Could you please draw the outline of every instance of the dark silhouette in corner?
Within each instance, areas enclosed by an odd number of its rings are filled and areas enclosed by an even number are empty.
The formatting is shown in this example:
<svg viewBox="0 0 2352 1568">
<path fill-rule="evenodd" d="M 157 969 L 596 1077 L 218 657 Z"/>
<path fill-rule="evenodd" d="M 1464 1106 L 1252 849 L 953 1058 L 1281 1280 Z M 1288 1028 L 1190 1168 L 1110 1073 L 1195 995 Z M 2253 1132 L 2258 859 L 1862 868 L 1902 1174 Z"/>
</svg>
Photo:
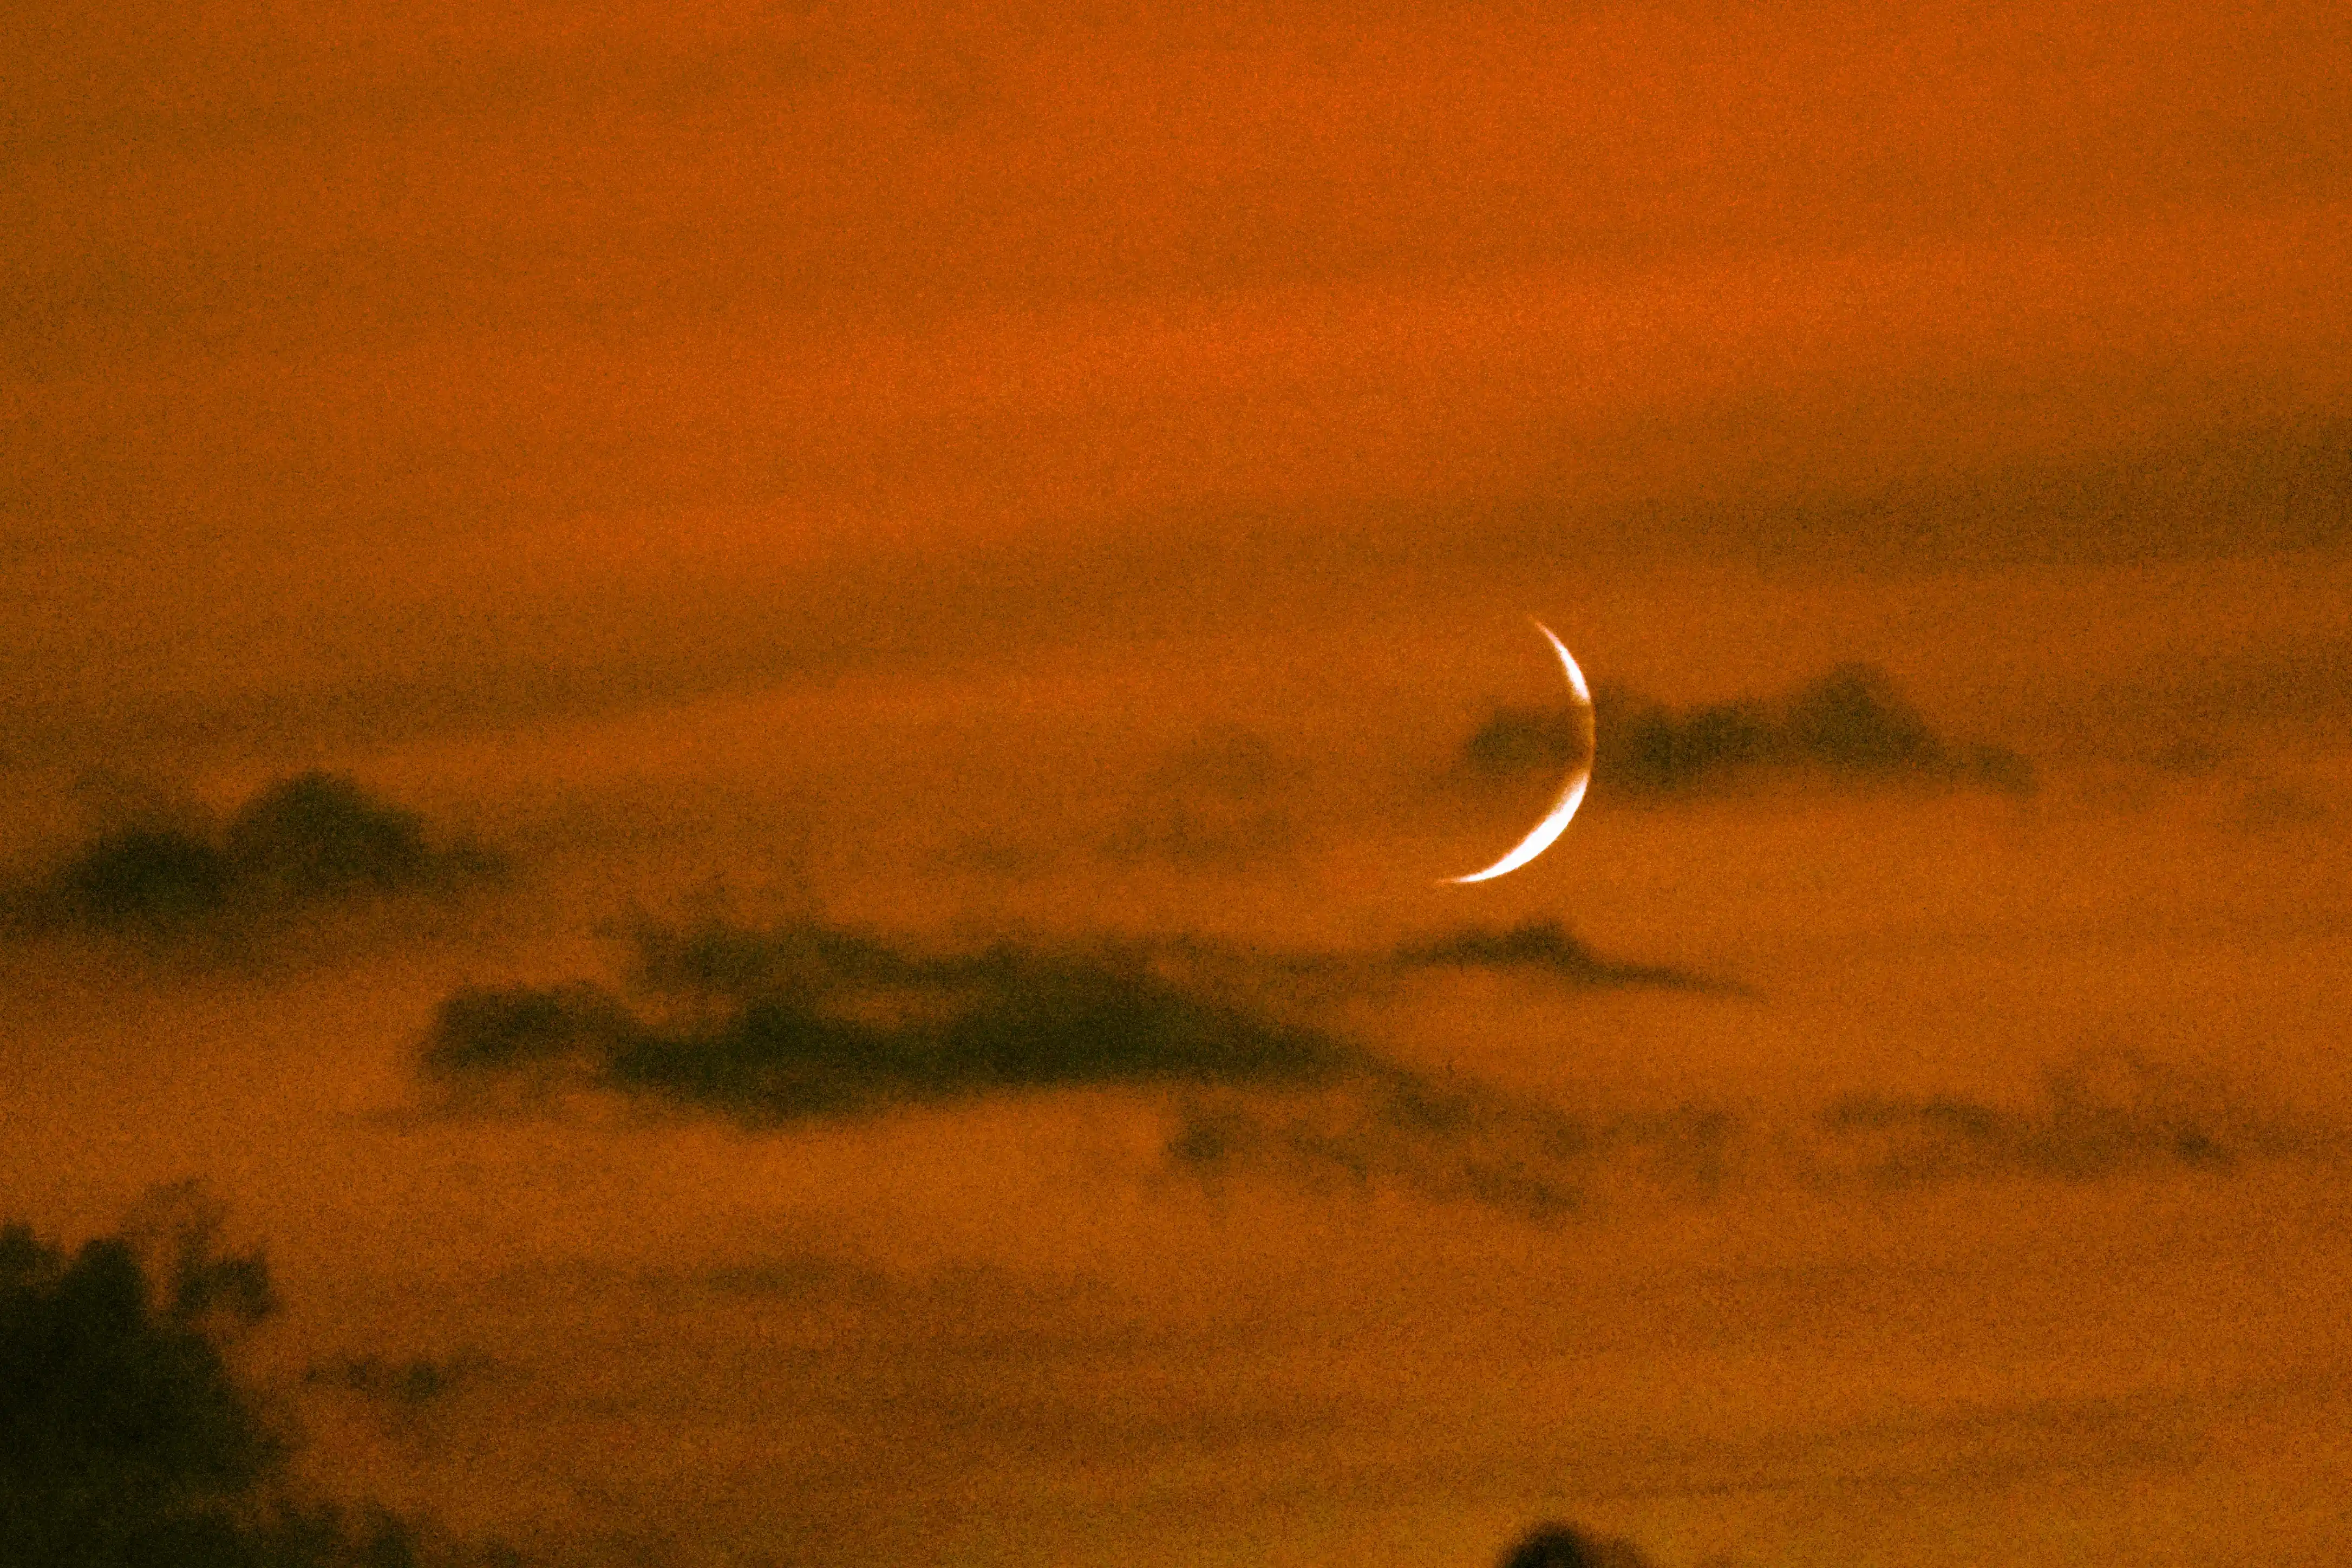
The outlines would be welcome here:
<svg viewBox="0 0 2352 1568">
<path fill-rule="evenodd" d="M 1614 1538 L 1593 1536 L 1564 1523 L 1546 1523 L 1531 1531 L 1500 1559 L 1499 1568 L 1647 1568 L 1647 1560 L 1627 1542 Z"/>
<path fill-rule="evenodd" d="M 261 1255 L 223 1256 L 215 1247 L 218 1214 L 187 1184 L 152 1194 L 120 1234 L 91 1239 L 68 1259 L 19 1222 L 0 1226 L 0 1563 L 79 1568 L 419 1568 L 430 1563 L 518 1563 L 501 1548 L 472 1552 L 428 1540 L 415 1525 L 373 1507 L 352 1522 L 333 1504 L 299 1499 L 286 1470 L 291 1445 L 232 1375 L 225 1352 L 275 1308 Z"/>
</svg>

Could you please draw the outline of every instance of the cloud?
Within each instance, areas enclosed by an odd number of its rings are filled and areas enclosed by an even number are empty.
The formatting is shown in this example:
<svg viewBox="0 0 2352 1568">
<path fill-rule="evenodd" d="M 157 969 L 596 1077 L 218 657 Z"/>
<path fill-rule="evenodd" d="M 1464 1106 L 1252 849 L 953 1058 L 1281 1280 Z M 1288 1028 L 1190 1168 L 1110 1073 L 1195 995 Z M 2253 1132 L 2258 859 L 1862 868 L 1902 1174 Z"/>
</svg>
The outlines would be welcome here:
<svg viewBox="0 0 2352 1568">
<path fill-rule="evenodd" d="M 1324 1188 L 1391 1186 L 1438 1203 L 1470 1203 L 1541 1226 L 1594 1218 L 1625 1206 L 1711 1202 L 1737 1189 L 1896 1189 L 1997 1180 L 2089 1182 L 2144 1173 L 2229 1174 L 2259 1162 L 2335 1159 L 2350 1145 L 2340 1131 L 2307 1124 L 2255 1103 L 2228 1083 L 2121 1050 L 2087 1053 L 2047 1068 L 2028 1104 L 2008 1106 L 1956 1095 L 1848 1095 L 1793 1120 L 1694 1100 L 1659 1111 L 1566 1107 L 1471 1081 L 1432 1078 L 1378 1062 L 1326 1084 L 1283 1093 L 1227 1089 L 1192 1093 L 1181 1104 L 1164 1150 L 1171 1169 L 1213 1184 L 1246 1173 Z"/>
<path fill-rule="evenodd" d="M 2328 820 L 2331 814 L 2327 806 L 2304 792 L 2285 784 L 2263 784 L 2245 790 L 2226 819 L 2234 826 L 2254 833 L 2305 831 Z"/>
<path fill-rule="evenodd" d="M 1709 1202 L 1734 1189 L 1896 1187 L 1975 1180 L 2096 1180 L 2133 1173 L 2227 1173 L 2262 1160 L 2324 1158 L 2344 1140 L 2259 1106 L 2228 1084 L 2119 1049 L 2053 1064 L 2019 1104 L 1952 1095 L 1850 1094 L 1814 1108 L 1765 1112 L 1697 1096 L 1664 1106 L 1553 1100 L 1407 1066 L 1312 1021 L 1312 1011 L 1407 973 L 1464 968 L 1524 971 L 1572 984 L 1732 989 L 1681 969 L 1616 963 L 1595 955 L 1557 921 L 1461 930 L 1375 954 L 1286 953 L 1193 940 L 924 950 L 808 921 L 758 929 L 710 912 L 679 921 L 637 920 L 625 981 L 463 987 L 444 998 L 421 1045 L 420 1068 L 447 1110 L 541 1108 L 583 1090 L 720 1114 L 760 1127 L 1000 1094 L 1081 1088 L 1135 1089 L 1164 1107 L 1166 1168 L 1190 1180 L 1268 1179 L 1316 1187 L 1394 1187 L 1433 1202 L 1470 1204 L 1540 1226 L 1659 1203 Z"/>
<path fill-rule="evenodd" d="M 172 935 L 267 928 L 334 904 L 391 895 L 444 893 L 498 879 L 506 869 L 500 856 L 466 839 L 436 840 L 418 814 L 376 799 L 348 776 L 313 771 L 278 781 L 248 798 L 220 832 L 196 819 L 148 819 L 99 834 L 33 885 L 16 889 L 5 899 L 17 925 L 34 930 L 74 929 Z"/>
<path fill-rule="evenodd" d="M 419 1357 L 395 1361 L 375 1354 L 344 1354 L 316 1362 L 304 1370 L 302 1380 L 306 1384 L 337 1389 L 397 1408 L 415 1410 L 432 1405 L 461 1386 L 473 1385 L 496 1370 L 495 1363 L 478 1352 L 467 1351 L 442 1360 Z"/>
<path fill-rule="evenodd" d="M 1396 950 L 1391 962 L 1400 969 L 1444 967 L 1532 971 L 1572 984 L 1593 985 L 1646 985 L 1691 990 L 1737 989 L 1677 967 L 1614 962 L 1599 956 L 1557 920 L 1534 919 L 1504 931 L 1475 926 L 1461 927 L 1450 934 L 1406 943 Z"/>
<path fill-rule="evenodd" d="M 1474 1204 L 1533 1224 L 1550 1225 L 1597 1213 L 1622 1200 L 1697 1199 L 1714 1194 L 1742 1154 L 1747 1126 L 1727 1110 L 1695 1103 L 1661 1112 L 1576 1112 L 1474 1081 L 1432 1078 L 1387 1064 L 1375 1063 L 1328 1084 L 1287 1093 L 1217 1090 L 1190 1094 L 1181 1105 L 1164 1149 L 1172 1169 L 1212 1183 L 1245 1172 L 1315 1185 L 1396 1186 L 1434 1202 Z"/>
<path fill-rule="evenodd" d="M 421 1056 L 426 1074 L 464 1099 L 531 1097 L 558 1087 L 635 1092 L 765 1121 L 1010 1090 L 1084 1086 L 1316 1081 L 1349 1067 L 1358 1054 L 1326 1034 L 1236 1001 L 1186 970 L 1179 950 L 1119 944 L 1034 949 L 1005 942 L 968 953 L 929 954 L 812 921 L 753 930 L 712 915 L 677 925 L 641 919 L 631 932 L 636 954 L 627 996 L 590 982 L 551 986 L 465 987 L 444 1000 Z"/>
<path fill-rule="evenodd" d="M 2045 1069 L 2035 1102 L 2018 1109 L 1958 1097 L 1860 1095 L 1843 1097 L 1818 1113 L 1806 1175 L 1815 1183 L 1909 1186 L 1958 1180 L 2014 1176 L 2084 1181 L 2131 1172 L 2169 1169 L 2225 1173 L 2254 1161 L 2324 1154 L 2342 1141 L 2255 1104 L 2219 1079 L 2186 1071 L 2124 1049 L 2087 1053 Z"/>
<path fill-rule="evenodd" d="M 1906 779 L 2027 794 L 2034 784 L 2031 764 L 2016 752 L 1996 744 L 1952 742 L 1940 737 L 1885 673 L 1866 664 L 1846 664 L 1776 699 L 1742 698 L 1680 710 L 1620 687 L 1602 686 L 1596 693 L 1595 790 L 1654 796 L 1686 794 L 1770 772 L 1805 773 L 1839 784 Z M 1464 744 L 1460 759 L 1471 775 L 1492 779 L 1534 770 L 1553 772 L 1584 760 L 1576 726 L 1565 710 L 1499 707 Z"/>
<path fill-rule="evenodd" d="M 625 925 L 629 956 L 622 982 L 466 985 L 444 997 L 420 1048 L 423 1073 L 455 1103 L 477 1110 L 524 1107 L 582 1090 L 635 1094 L 767 1122 L 1003 1092 L 1078 1087 L 1300 1089 L 1353 1082 L 1403 1084 L 1409 1074 L 1307 1018 L 1312 1009 L 1340 995 L 1376 993 L 1399 976 L 1442 969 L 1512 969 L 1580 986 L 1644 985 L 1693 990 L 1734 989 L 1683 969 L 1616 962 L 1594 954 L 1558 921 L 1536 921 L 1500 932 L 1471 926 L 1376 952 L 1286 951 L 1186 936 L 1027 944 L 1007 939 L 963 951 L 931 951 L 807 919 L 758 927 L 735 921 L 720 902 L 673 921 L 639 914 Z"/>
</svg>

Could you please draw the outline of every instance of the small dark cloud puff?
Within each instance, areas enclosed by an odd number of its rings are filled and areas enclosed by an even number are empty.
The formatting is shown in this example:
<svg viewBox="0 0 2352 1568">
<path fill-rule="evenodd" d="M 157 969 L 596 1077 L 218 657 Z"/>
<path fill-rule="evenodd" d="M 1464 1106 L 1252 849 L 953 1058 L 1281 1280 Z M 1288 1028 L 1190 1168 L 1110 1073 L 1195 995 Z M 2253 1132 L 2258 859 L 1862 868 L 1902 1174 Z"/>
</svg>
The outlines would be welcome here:
<svg viewBox="0 0 2352 1568">
<path fill-rule="evenodd" d="M 190 1183 L 152 1192 L 116 1234 L 90 1239 L 69 1258 L 19 1222 L 0 1226 L 0 1562 L 83 1568 L 171 1563 L 175 1568 L 519 1568 L 520 1558 L 498 1546 L 463 1547 L 427 1527 L 372 1505 L 354 1511 L 303 1495 L 289 1468 L 294 1440 L 230 1373 L 226 1351 L 276 1308 L 263 1255 L 225 1253 L 218 1244 L 220 1212 Z"/>
<path fill-rule="evenodd" d="M 394 1359 L 376 1354 L 344 1354 L 314 1363 L 305 1369 L 301 1381 L 307 1385 L 345 1392 L 394 1409 L 415 1411 L 434 1405 L 462 1387 L 472 1387 L 498 1371 L 494 1363 L 479 1352 L 467 1351 L 442 1359 L 421 1357 Z"/>
<path fill-rule="evenodd" d="M 1717 786 L 1768 771 L 1807 772 L 1835 781 L 1911 780 L 2030 794 L 2034 783 L 2031 763 L 2012 750 L 1994 744 L 1953 742 L 1938 735 L 1885 673 L 1864 664 L 1847 664 L 1775 700 L 1746 698 L 1680 710 L 1620 687 L 1602 686 L 1596 693 L 1594 788 L 1634 795 L 1666 796 Z M 1500 708 L 1465 742 L 1461 760 L 1474 777 L 1498 778 L 1530 770 L 1556 771 L 1584 760 L 1579 724 L 1565 710 Z"/>
<path fill-rule="evenodd" d="M 1558 920 L 1533 919 L 1506 930 L 1467 925 L 1448 934 L 1402 944 L 1391 960 L 1398 969 L 1496 969 L 1531 973 L 1574 984 L 1603 986 L 1644 985 L 1675 989 L 1717 991 L 1738 988 L 1680 968 L 1612 961 L 1596 953 Z"/>
<path fill-rule="evenodd" d="M 201 823 L 147 821 L 97 836 L 31 888 L 20 889 L 9 900 L 20 926 L 169 934 L 265 925 L 336 903 L 384 895 L 444 892 L 499 879 L 505 868 L 500 858 L 468 840 L 436 840 L 417 814 L 374 798 L 347 776 L 312 771 L 271 784 L 246 802 L 218 833 Z"/>
<path fill-rule="evenodd" d="M 2299 832 L 2326 822 L 2331 814 L 2326 805 L 2302 791 L 2287 784 L 2265 784 L 2250 788 L 2242 795 L 2226 819 L 2234 826 L 2252 833 Z"/>
</svg>

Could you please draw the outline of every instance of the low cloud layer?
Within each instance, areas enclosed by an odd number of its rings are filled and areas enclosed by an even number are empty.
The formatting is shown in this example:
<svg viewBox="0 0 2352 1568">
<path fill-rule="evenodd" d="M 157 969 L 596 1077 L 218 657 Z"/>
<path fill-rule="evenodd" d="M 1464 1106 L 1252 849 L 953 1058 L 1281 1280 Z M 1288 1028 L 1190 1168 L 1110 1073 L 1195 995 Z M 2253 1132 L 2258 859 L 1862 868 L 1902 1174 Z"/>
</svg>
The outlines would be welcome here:
<svg viewBox="0 0 2352 1568">
<path fill-rule="evenodd" d="M 1679 710 L 1626 689 L 1603 687 L 1596 693 L 1595 789 L 1641 796 L 1669 796 L 1727 785 L 1768 774 L 1808 774 L 1841 785 L 1904 780 L 2021 793 L 2033 788 L 2033 770 L 2023 757 L 2005 746 L 1941 737 L 1885 673 L 1866 664 L 1847 664 L 1776 698 L 1743 698 Z M 1507 707 L 1497 709 L 1464 745 L 1460 760 L 1474 775 L 1492 779 L 1532 770 L 1555 771 L 1584 760 L 1576 721 L 1563 710 Z"/>
<path fill-rule="evenodd" d="M 2348 1146 L 2341 1132 L 2305 1123 L 2258 1103 L 2228 1083 L 2186 1072 L 2126 1050 L 2088 1054 L 2048 1068 L 2031 1100 L 2011 1106 L 1959 1096 L 1849 1096 L 1796 1120 L 1696 1100 L 1656 1111 L 1563 1107 L 1483 1085 L 1378 1068 L 1308 1091 L 1280 1096 L 1228 1092 L 1195 1095 L 1183 1105 L 1166 1148 L 1173 1166 L 1211 1183 L 1250 1173 L 1321 1186 L 1392 1186 L 1439 1202 L 1468 1202 L 1541 1226 L 1656 1202 L 1707 1202 L 1735 1188 L 1896 1189 L 1965 1181 L 2033 1180 L 2088 1182 L 2137 1173 L 2226 1173 L 2262 1161 L 2339 1158 Z"/>
<path fill-rule="evenodd" d="M 2260 1160 L 2317 1155 L 2341 1150 L 2343 1140 L 2257 1105 L 2231 1085 L 2125 1051 L 2081 1056 L 2045 1072 L 2035 1101 L 2025 1106 L 2002 1106 L 1960 1097 L 1857 1095 L 1841 1099 L 1819 1112 L 1806 1166 L 1810 1179 L 1826 1183 L 1856 1181 L 1881 1186 L 1909 1186 L 1958 1179 L 2012 1176 L 2088 1181 L 2135 1171 L 2173 1169 L 2221 1173 Z"/>
<path fill-rule="evenodd" d="M 1402 1071 L 1299 1016 L 1306 1003 L 1430 971 L 1510 970 L 1575 985 L 1721 988 L 1690 971 L 1601 958 L 1557 921 L 1534 921 L 1503 931 L 1468 926 L 1371 954 L 1275 952 L 1190 940 L 1028 945 L 1005 941 L 973 952 L 931 952 L 813 921 L 759 929 L 705 914 L 678 923 L 639 920 L 627 983 L 464 986 L 440 1005 L 422 1053 L 427 1077 L 461 1100 L 533 1099 L 575 1088 L 643 1095 L 766 1122 L 1013 1091 L 1100 1086 L 1293 1089 L 1351 1081 L 1403 1083 Z"/>
<path fill-rule="evenodd" d="M 1048 949 L 1002 944 L 975 952 L 935 956 L 815 923 L 757 931 L 711 918 L 679 926 L 641 922 L 628 997 L 600 984 L 463 988 L 440 1005 L 423 1058 L 427 1073 L 447 1086 L 583 1087 L 637 1093 L 765 1121 L 1006 1090 L 1123 1084 L 1314 1082 L 1354 1065 L 1357 1053 L 1323 1032 L 1252 1008 L 1184 978 L 1165 952 L 1134 946 Z"/>
<path fill-rule="evenodd" d="M 524 1108 L 586 1089 L 773 1124 L 993 1095 L 1078 1088 L 1128 1089 L 1169 1098 L 1165 1159 L 1188 1178 L 1389 1186 L 1546 1225 L 1628 1204 L 1710 1201 L 1733 1187 L 1895 1188 L 1969 1180 L 2098 1180 L 2137 1172 L 2226 1173 L 2260 1161 L 2331 1157 L 2344 1140 L 2253 1100 L 2233 1086 L 2120 1049 L 2054 1065 L 2018 1104 L 1948 1095 L 1850 1094 L 1811 1110 L 1766 1112 L 1703 1098 L 1662 1107 L 1555 1100 L 1407 1066 L 1314 1021 L 1315 1010 L 1340 996 L 1368 996 L 1403 976 L 1483 968 L 1576 985 L 1737 991 L 1687 971 L 1602 959 L 1555 921 L 1454 931 L 1373 955 L 1279 953 L 1196 942 L 1027 947 L 1006 942 L 971 952 L 934 953 L 816 923 L 756 928 L 709 915 L 677 923 L 640 921 L 626 983 L 464 987 L 443 1001 L 422 1047 L 422 1069 L 452 1109 Z"/>
</svg>

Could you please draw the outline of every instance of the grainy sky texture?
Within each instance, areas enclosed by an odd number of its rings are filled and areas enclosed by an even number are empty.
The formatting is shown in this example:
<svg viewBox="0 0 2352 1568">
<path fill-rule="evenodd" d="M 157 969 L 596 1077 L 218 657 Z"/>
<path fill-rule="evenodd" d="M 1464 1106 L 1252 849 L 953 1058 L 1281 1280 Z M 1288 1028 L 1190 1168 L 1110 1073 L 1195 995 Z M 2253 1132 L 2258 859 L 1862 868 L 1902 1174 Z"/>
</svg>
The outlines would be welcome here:
<svg viewBox="0 0 2352 1568">
<path fill-rule="evenodd" d="M 2329 1562 L 2350 1552 L 2345 1237 L 2344 945 L 2352 919 L 2352 14 L 2339 4 L 1059 6 L 31 4 L 0 15 L 0 1212 L 72 1240 L 107 1228 L 148 1184 L 199 1176 L 273 1257 L 288 1303 L 253 1373 L 308 1408 L 318 1477 L 563 1563 L 1479 1563 L 1552 1514 L 1626 1534 L 1658 1563 Z M 653 1075 L 626 1042 L 717 1040 L 776 997 L 631 993 L 629 922 L 708 913 L 747 942 L 848 930 L 898 956 L 782 960 L 869 1066 L 821 1115 Z M 435 1076 L 436 1009 L 463 987 L 604 987 L 603 1074 L 548 1100 Z M 1583 815 L 1536 865 L 1478 890 L 1432 885 L 1499 854 L 1557 786 L 1543 760 L 1486 766 L 1475 733 L 1540 736 L 1559 695 L 1528 614 L 1556 626 L 1623 716 Z M 435 871 L 297 888 L 256 792 L 318 768 L 419 815 Z M 1339 1043 L 1337 1080 L 1184 1076 L 1170 1041 L 1265 1025 Z M 98 918 L 104 847 L 168 832 L 210 913 Z M 449 1373 L 417 1399 L 345 1371 L 370 1357 Z M 1896 705 L 1815 723 L 1843 689 Z"/>
<path fill-rule="evenodd" d="M 11 677 L 67 710 L 261 670 L 314 698 L 403 681 L 495 688 L 518 640 L 594 681 L 683 681 L 714 620 L 736 659 L 796 664 L 1098 633 L 1123 616 L 1185 625 L 1338 573 L 1353 594 L 1465 571 L 1485 594 L 1597 552 L 1854 559 L 2117 557 L 2341 542 L 2347 460 L 2347 22 L 2315 5 L 1687 7 L 1098 14 L 933 9 L 322 8 L 21 7 L 8 25 L 6 541 L 11 563 L 52 591 L 11 607 Z"/>
</svg>

